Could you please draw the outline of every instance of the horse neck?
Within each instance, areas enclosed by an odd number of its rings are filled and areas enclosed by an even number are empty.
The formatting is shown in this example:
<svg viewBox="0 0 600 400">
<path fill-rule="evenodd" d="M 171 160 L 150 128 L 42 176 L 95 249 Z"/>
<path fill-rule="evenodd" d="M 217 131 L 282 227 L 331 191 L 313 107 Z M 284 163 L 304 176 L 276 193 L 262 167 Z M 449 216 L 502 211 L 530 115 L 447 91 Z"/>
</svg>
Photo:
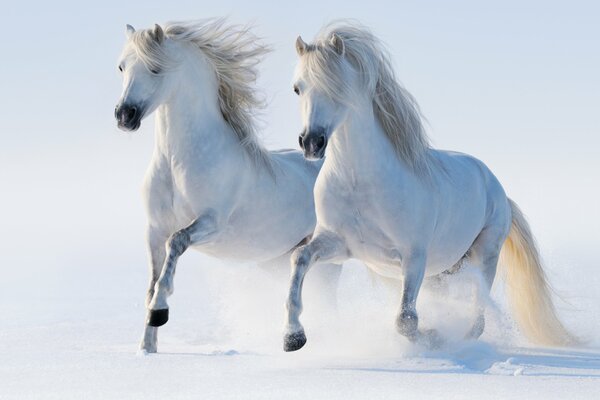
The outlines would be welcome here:
<svg viewBox="0 0 600 400">
<path fill-rule="evenodd" d="M 327 159 L 333 159 L 337 164 L 348 166 L 359 164 L 370 169 L 389 163 L 389 157 L 396 157 L 392 146 L 381 125 L 375 116 L 371 99 L 364 99 L 356 104 L 342 123 L 333 134 L 330 141 Z"/>
<path fill-rule="evenodd" d="M 231 151 L 239 150 L 242 146 L 232 129 L 224 119 L 220 111 L 217 94 L 218 86 L 212 70 L 204 70 L 199 67 L 189 67 L 180 72 L 181 77 L 173 91 L 173 95 L 157 109 L 156 118 L 156 136 L 157 146 L 165 153 L 172 157 L 188 155 L 194 156 L 203 149 L 209 149 L 216 152 Z"/>
</svg>

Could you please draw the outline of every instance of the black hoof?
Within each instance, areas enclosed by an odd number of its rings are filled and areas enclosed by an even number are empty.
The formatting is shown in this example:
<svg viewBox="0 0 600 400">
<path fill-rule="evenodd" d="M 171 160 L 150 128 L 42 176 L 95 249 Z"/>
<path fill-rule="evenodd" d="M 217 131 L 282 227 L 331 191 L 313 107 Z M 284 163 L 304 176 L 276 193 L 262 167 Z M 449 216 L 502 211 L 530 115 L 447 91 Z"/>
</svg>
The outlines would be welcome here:
<svg viewBox="0 0 600 400">
<path fill-rule="evenodd" d="M 305 345 L 307 340 L 304 331 L 301 331 L 289 334 L 286 334 L 284 338 L 284 351 L 289 352 L 296 351 L 300 349 Z"/>
<path fill-rule="evenodd" d="M 415 312 L 409 311 L 403 311 L 398 317 L 396 321 L 396 328 L 399 333 L 404 336 L 408 338 L 411 342 L 415 342 L 417 339 L 419 334 L 418 327 L 418 318 Z"/>
<path fill-rule="evenodd" d="M 159 327 L 163 325 L 168 321 L 169 315 L 169 310 L 167 309 L 161 309 L 157 310 L 150 310 L 150 312 L 147 323 L 150 326 L 155 327 Z"/>
</svg>

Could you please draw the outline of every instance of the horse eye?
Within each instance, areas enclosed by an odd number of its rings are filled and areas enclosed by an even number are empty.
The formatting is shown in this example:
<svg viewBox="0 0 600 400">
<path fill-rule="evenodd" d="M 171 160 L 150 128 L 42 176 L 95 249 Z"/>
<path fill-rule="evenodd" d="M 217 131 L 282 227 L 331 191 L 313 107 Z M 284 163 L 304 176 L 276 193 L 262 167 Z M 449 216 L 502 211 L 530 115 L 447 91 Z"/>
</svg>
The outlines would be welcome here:
<svg viewBox="0 0 600 400">
<path fill-rule="evenodd" d="M 120 72 L 123 72 L 123 68 L 120 64 L 118 67 L 118 68 Z"/>
<path fill-rule="evenodd" d="M 151 69 L 150 72 L 155 75 L 158 75 L 160 72 L 160 70 L 156 69 Z"/>
<path fill-rule="evenodd" d="M 300 93 L 298 86 L 295 85 L 293 88 L 294 91 L 298 96 Z"/>
</svg>

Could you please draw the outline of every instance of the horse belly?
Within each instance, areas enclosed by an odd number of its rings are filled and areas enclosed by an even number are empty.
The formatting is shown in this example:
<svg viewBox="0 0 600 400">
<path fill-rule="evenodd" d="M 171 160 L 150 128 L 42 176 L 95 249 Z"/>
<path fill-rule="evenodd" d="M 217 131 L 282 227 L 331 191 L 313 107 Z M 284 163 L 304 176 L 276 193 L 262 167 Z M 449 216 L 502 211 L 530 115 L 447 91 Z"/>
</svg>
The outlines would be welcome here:
<svg viewBox="0 0 600 400">
<path fill-rule="evenodd" d="M 240 214 L 234 213 L 228 222 L 213 240 L 197 246 L 198 250 L 218 258 L 247 262 L 264 262 L 278 257 L 290 251 L 307 236 L 311 233 L 314 227 L 314 217 L 312 217 L 312 209 L 307 213 L 301 213 L 297 218 L 291 215 L 287 215 L 286 211 L 273 207 L 270 212 L 278 218 L 272 218 L 266 213 L 257 213 L 255 209 L 252 214 L 240 211 Z"/>
<path fill-rule="evenodd" d="M 275 258 L 281 254 L 277 250 L 269 251 L 261 246 L 259 247 L 251 245 L 248 241 L 239 240 L 239 236 L 223 239 L 222 240 L 212 241 L 208 243 L 204 243 L 190 246 L 194 249 L 210 256 L 223 260 L 238 262 L 261 262 Z"/>
</svg>

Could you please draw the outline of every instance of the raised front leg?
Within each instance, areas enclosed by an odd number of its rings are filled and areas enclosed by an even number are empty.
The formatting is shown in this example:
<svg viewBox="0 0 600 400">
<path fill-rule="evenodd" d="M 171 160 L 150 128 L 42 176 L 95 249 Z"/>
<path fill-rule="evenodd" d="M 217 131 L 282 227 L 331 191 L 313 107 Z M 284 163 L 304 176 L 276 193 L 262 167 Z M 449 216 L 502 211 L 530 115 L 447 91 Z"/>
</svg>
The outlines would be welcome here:
<svg viewBox="0 0 600 400">
<path fill-rule="evenodd" d="M 162 269 L 166 257 L 165 246 L 167 239 L 165 235 L 161 234 L 159 230 L 149 227 L 147 231 L 147 239 L 150 262 L 150 280 L 149 287 L 147 291 L 145 304 L 147 309 L 154 294 L 154 288 Z M 157 328 L 147 325 L 146 323 L 143 335 L 142 341 L 140 345 L 140 350 L 149 353 L 155 353 L 157 350 Z"/>
<path fill-rule="evenodd" d="M 217 232 L 217 223 L 214 213 L 206 213 L 199 217 L 189 226 L 171 235 L 166 245 L 166 258 L 160 276 L 155 284 L 153 297 L 148 306 L 149 310 L 149 316 L 147 322 L 149 326 L 156 327 L 164 325 L 168 320 L 168 308 L 167 299 L 173 292 L 173 280 L 178 259 L 190 245 L 206 242 Z"/>
<path fill-rule="evenodd" d="M 302 311 L 302 288 L 304 279 L 306 274 L 312 265 L 316 262 L 335 262 L 339 263 L 348 258 L 348 251 L 343 240 L 338 236 L 329 232 L 321 232 L 316 234 L 307 245 L 299 248 L 292 254 L 291 261 L 292 271 L 288 299 L 286 303 L 287 315 L 287 320 L 284 338 L 284 351 L 288 352 L 298 350 L 304 346 L 306 342 L 306 338 L 303 327 L 299 320 L 300 315 Z"/>
<path fill-rule="evenodd" d="M 416 303 L 419 291 L 423 280 L 426 263 L 426 258 L 424 253 L 419 251 L 412 254 L 401 262 L 403 273 L 403 290 L 400 310 L 396 322 L 396 326 L 399 333 L 406 337 L 412 342 L 421 342 L 430 347 L 438 347 L 441 343 L 440 338 L 434 330 L 423 331 L 418 329 L 418 318 L 416 310 Z"/>
</svg>

